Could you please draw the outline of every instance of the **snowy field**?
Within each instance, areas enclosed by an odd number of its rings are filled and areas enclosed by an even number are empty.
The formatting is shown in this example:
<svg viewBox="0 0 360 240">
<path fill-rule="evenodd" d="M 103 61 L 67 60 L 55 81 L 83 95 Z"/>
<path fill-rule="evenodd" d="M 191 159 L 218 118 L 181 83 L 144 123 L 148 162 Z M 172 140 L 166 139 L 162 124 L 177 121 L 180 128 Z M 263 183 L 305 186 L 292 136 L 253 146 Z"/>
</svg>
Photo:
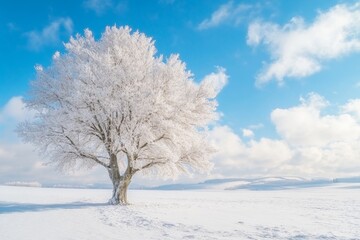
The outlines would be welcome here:
<svg viewBox="0 0 360 240">
<path fill-rule="evenodd" d="M 329 186 L 280 190 L 259 190 L 255 191 L 246 189 L 229 191 L 219 190 L 197 190 L 175 191 L 145 190 L 129 190 L 129 200 L 133 203 L 128 206 L 110 206 L 105 203 L 110 195 L 110 190 L 88 189 L 67 189 L 0 186 L 0 239 L 7 240 L 44 239 L 77 239 L 139 239 L 143 240 L 150 239 L 270 239 L 360 239 L 360 184 L 350 183 L 340 183 Z"/>
</svg>

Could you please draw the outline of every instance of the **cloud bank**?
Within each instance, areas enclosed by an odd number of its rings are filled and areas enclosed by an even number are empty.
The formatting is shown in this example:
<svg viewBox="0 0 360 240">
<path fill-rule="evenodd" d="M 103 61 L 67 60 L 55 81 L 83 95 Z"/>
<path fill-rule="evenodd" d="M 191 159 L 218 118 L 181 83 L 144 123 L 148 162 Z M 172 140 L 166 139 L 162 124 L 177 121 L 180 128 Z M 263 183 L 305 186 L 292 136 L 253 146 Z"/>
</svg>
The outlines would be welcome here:
<svg viewBox="0 0 360 240">
<path fill-rule="evenodd" d="M 263 138 L 246 140 L 249 134 L 245 131 L 242 138 L 227 126 L 217 126 L 212 130 L 211 138 L 218 151 L 214 159 L 216 167 L 213 172 L 226 177 L 280 175 L 292 175 L 312 177 L 324 177 L 351 176 L 360 174 L 360 99 L 352 99 L 338 108 L 337 112 L 333 114 L 324 113 L 331 104 L 322 97 L 315 93 L 311 93 L 306 97 L 300 99 L 299 105 L 288 108 L 276 108 L 271 113 L 271 119 L 278 134 L 279 138 Z"/>
<path fill-rule="evenodd" d="M 309 76 L 321 70 L 326 61 L 342 57 L 351 53 L 360 51 L 360 2 L 353 5 L 338 4 L 328 10 L 329 11 L 320 12 L 312 23 L 306 23 L 304 19 L 300 17 L 294 17 L 289 22 L 282 26 L 277 23 L 257 21 L 250 24 L 248 29 L 247 44 L 251 46 L 264 45 L 269 52 L 271 60 L 260 73 L 257 78 L 257 84 L 261 85 L 273 80 L 277 81 L 279 85 L 283 84 L 285 78 L 301 78 Z"/>
</svg>

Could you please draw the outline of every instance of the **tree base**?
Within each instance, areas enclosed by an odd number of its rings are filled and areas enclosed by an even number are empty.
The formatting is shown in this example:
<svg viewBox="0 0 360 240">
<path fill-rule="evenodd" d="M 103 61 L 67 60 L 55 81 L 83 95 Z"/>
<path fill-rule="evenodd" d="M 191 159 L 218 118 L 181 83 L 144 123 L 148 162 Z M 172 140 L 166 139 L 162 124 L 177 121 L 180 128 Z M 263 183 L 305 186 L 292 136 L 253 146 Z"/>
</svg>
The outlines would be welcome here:
<svg viewBox="0 0 360 240">
<path fill-rule="evenodd" d="M 113 197 L 114 198 L 109 199 L 108 204 L 111 205 L 121 205 L 126 206 L 124 205 L 128 205 L 130 204 L 126 201 L 120 201 L 120 200 Z"/>
</svg>

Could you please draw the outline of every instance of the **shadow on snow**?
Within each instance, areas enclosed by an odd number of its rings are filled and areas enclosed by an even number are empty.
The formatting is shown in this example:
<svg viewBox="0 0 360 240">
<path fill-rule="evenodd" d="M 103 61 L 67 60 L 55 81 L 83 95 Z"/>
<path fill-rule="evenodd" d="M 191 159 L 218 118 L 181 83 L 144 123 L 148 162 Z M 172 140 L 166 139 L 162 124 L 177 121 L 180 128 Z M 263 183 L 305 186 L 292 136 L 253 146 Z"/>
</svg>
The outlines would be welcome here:
<svg viewBox="0 0 360 240">
<path fill-rule="evenodd" d="M 52 210 L 56 210 L 60 209 L 64 210 L 69 209 L 79 209 L 95 207 L 103 206 L 107 206 L 109 204 L 105 203 L 98 203 L 76 202 L 67 203 L 55 204 L 37 204 L 25 203 L 5 202 L 0 202 L 0 214 L 16 213 L 23 212 L 38 212 Z"/>
</svg>

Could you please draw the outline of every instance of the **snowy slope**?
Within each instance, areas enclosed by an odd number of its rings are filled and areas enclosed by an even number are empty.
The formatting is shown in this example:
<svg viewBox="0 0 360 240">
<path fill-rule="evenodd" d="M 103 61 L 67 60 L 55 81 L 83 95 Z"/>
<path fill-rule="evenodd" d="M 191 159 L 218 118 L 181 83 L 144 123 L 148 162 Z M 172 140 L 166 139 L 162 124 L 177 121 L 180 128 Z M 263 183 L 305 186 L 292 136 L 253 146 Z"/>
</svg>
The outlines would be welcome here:
<svg viewBox="0 0 360 240">
<path fill-rule="evenodd" d="M 240 189 L 259 190 L 276 190 L 296 188 L 305 188 L 314 187 L 335 185 L 339 183 L 360 183 L 360 177 L 336 178 L 314 178 L 291 177 L 274 177 L 252 178 L 238 178 L 216 179 L 210 179 L 200 183 L 180 184 L 171 184 L 152 187 L 142 185 L 134 183 L 130 184 L 130 189 L 141 190 L 207 190 L 211 189 L 216 190 L 236 190 Z M 15 181 L 13 182 L 7 182 L 2 185 L 11 186 L 41 187 L 58 188 L 65 188 L 88 189 L 112 189 L 112 185 L 109 183 L 101 183 L 82 185 L 56 184 L 42 184 L 38 182 L 23 182 Z"/>
<path fill-rule="evenodd" d="M 92 189 L 67 189 L 0 186 L 0 239 L 12 240 L 39 239 L 110 239 L 162 239 L 166 240 L 175 239 L 316 239 L 360 239 L 360 184 L 352 183 L 340 183 L 328 186 L 270 191 L 251 191 L 244 189 L 233 191 L 205 190 L 179 191 L 133 190 L 129 191 L 130 206 L 107 206 L 106 201 L 110 194 L 110 190 Z"/>
<path fill-rule="evenodd" d="M 257 190 L 276 190 L 294 188 L 304 188 L 324 186 L 328 185 L 332 185 L 343 182 L 360 183 L 360 178 L 327 179 L 323 178 L 313 179 L 309 179 L 297 177 L 267 177 L 263 178 L 245 179 L 241 178 L 219 179 L 208 180 L 202 183 L 190 184 L 176 184 L 164 185 L 156 187 L 150 188 L 156 190 L 180 190 L 203 189 L 232 190 L 242 189 Z"/>
</svg>

